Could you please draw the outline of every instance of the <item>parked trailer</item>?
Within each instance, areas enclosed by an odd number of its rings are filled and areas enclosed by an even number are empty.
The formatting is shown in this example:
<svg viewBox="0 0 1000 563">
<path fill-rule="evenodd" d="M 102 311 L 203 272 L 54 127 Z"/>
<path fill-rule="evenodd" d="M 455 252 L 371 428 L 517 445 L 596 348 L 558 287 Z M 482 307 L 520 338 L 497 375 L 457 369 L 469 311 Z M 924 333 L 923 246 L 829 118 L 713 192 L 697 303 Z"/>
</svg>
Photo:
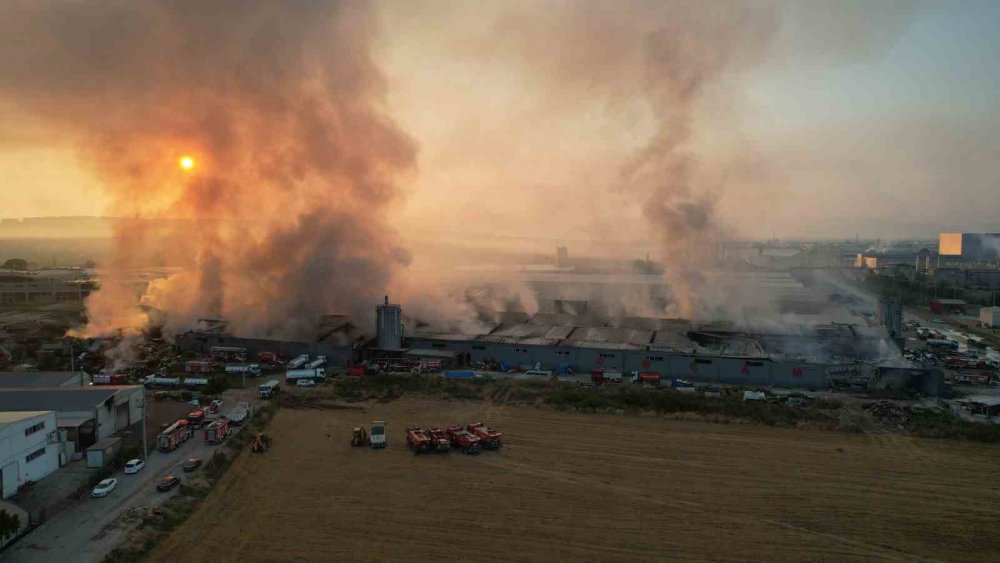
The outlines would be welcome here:
<svg viewBox="0 0 1000 563">
<path fill-rule="evenodd" d="M 96 385 L 125 385 L 129 383 L 127 375 L 123 374 L 114 374 L 100 373 L 92 376 L 93 384 Z"/>
<path fill-rule="evenodd" d="M 175 387 L 179 386 L 181 382 L 181 378 L 159 377 L 154 377 L 147 378 L 147 385 L 158 387 Z"/>
<path fill-rule="evenodd" d="M 932 338 L 927 340 L 927 345 L 931 347 L 943 348 L 947 348 L 958 349 L 958 344 L 956 341 L 947 339 L 940 339 Z"/>
<path fill-rule="evenodd" d="M 206 444 L 218 444 L 225 440 L 231 432 L 229 420 L 225 418 L 220 418 L 220 419 L 208 425 L 205 429 L 204 440 Z"/>
<path fill-rule="evenodd" d="M 460 425 L 452 425 L 447 430 L 452 446 L 459 449 L 466 454 L 474 454 L 479 453 L 481 444 L 479 438 L 471 433 Z"/>
<path fill-rule="evenodd" d="M 407 445 L 411 451 L 415 454 L 425 453 L 431 451 L 432 447 L 432 439 L 418 426 L 409 426 L 406 430 L 406 439 Z"/>
<path fill-rule="evenodd" d="M 276 380 L 269 380 L 269 381 L 259 386 L 259 392 L 260 398 L 267 399 L 279 392 L 280 386 L 279 382 Z"/>
<path fill-rule="evenodd" d="M 324 379 L 326 376 L 324 368 L 315 368 L 313 369 L 308 369 L 288 370 L 286 373 L 286 381 L 290 382 L 299 380 L 300 379 Z"/>
<path fill-rule="evenodd" d="M 186 387 L 196 387 L 207 386 L 209 383 L 209 378 L 200 378 L 186 377 L 183 382 Z"/>
<path fill-rule="evenodd" d="M 227 374 L 245 374 L 253 377 L 261 375 L 261 369 L 259 364 L 231 364 L 224 367 Z"/>
<path fill-rule="evenodd" d="M 501 449 L 503 442 L 502 433 L 499 432 L 481 422 L 468 424 L 467 430 L 478 438 L 483 447 L 493 450 Z"/>
<path fill-rule="evenodd" d="M 306 364 L 305 369 L 316 369 L 321 367 L 325 365 L 327 360 L 325 356 L 318 356 L 316 359 Z"/>
<path fill-rule="evenodd" d="M 308 354 L 302 354 L 293 359 L 286 365 L 289 370 L 294 370 L 299 368 L 309 362 L 309 358 Z"/>
<path fill-rule="evenodd" d="M 205 360 L 192 360 L 185 362 L 185 372 L 190 373 L 210 373 L 212 370 L 212 362 Z"/>
<path fill-rule="evenodd" d="M 347 369 L 347 375 L 353 377 L 363 377 L 366 375 L 366 371 L 365 367 L 361 366 L 353 366 L 348 368 Z"/>
</svg>

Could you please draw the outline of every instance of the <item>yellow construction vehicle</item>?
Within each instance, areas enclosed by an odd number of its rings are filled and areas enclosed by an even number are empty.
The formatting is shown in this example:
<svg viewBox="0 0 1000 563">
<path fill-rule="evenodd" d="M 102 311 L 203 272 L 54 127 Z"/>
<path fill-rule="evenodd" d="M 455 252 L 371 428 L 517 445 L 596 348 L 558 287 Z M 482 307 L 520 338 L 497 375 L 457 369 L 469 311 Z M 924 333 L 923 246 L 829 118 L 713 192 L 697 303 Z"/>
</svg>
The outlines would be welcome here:
<svg viewBox="0 0 1000 563">
<path fill-rule="evenodd" d="M 272 438 L 268 435 L 264 433 L 253 433 L 251 437 L 251 450 L 255 453 L 264 453 L 268 451 L 272 443 Z"/>
</svg>

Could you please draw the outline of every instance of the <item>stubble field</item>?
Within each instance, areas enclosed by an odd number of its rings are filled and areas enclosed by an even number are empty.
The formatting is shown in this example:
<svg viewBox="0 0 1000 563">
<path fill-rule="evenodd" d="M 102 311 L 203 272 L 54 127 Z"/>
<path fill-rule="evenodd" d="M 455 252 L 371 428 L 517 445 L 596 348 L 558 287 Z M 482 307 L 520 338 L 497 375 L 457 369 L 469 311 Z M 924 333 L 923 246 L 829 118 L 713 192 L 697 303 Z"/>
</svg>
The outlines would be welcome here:
<svg viewBox="0 0 1000 563">
<path fill-rule="evenodd" d="M 1000 452 L 995 446 L 915 439 L 891 435 L 868 436 L 822 431 L 678 421 L 638 416 L 591 415 L 480 403 L 406 398 L 360 409 L 280 410 L 270 425 L 275 444 L 267 455 L 243 454 L 189 520 L 172 533 L 151 556 L 155 561 L 468 560 L 647 560 L 673 558 L 708 560 L 852 560 L 891 559 L 1000 560 L 1000 490 L 996 476 Z M 415 456 L 406 449 L 402 429 L 408 424 L 443 425 L 483 420 L 504 432 L 506 445 L 501 452 Z M 351 427 L 377 419 L 389 422 L 389 448 L 379 451 L 348 446 Z"/>
</svg>

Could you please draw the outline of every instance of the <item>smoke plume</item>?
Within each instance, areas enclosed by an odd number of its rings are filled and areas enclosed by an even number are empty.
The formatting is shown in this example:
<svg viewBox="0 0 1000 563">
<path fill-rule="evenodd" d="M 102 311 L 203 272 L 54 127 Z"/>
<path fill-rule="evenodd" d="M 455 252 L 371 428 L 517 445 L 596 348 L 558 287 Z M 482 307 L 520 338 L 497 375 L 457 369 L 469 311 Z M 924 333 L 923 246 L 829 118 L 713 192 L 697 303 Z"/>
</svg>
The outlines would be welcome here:
<svg viewBox="0 0 1000 563">
<path fill-rule="evenodd" d="M 99 4 L 41 1 L 6 4 L 0 16 L 8 41 L 0 56 L 0 96 L 44 118 L 51 135 L 73 141 L 81 161 L 95 173 L 111 196 L 112 213 L 119 218 L 111 260 L 103 266 L 101 289 L 88 299 L 89 335 L 144 325 L 146 314 L 137 304 L 136 268 L 157 262 L 184 267 L 181 273 L 151 283 L 142 303 L 170 312 L 169 324 L 182 328 L 200 316 L 223 317 L 237 333 L 311 338 L 320 314 L 347 313 L 366 320 L 394 271 L 409 261 L 386 217 L 400 197 L 400 179 L 415 167 L 416 144 L 389 119 L 383 103 L 386 85 L 369 55 L 376 29 L 374 13 L 366 3 L 328 1 L 252 2 L 127 0 Z M 183 154 L 196 162 L 190 171 L 178 166 Z"/>
<path fill-rule="evenodd" d="M 622 188 L 641 198 L 642 213 L 659 248 L 673 296 L 674 312 L 688 318 L 697 313 L 697 297 L 705 283 L 704 270 L 712 264 L 716 246 L 723 233 L 715 215 L 715 201 L 726 186 L 701 173 L 702 164 L 691 147 L 696 106 L 707 88 L 730 67 L 754 61 L 762 52 L 775 28 L 776 18 L 773 11 L 745 3 L 713 3 L 710 7 L 682 4 L 643 39 L 642 92 L 655 119 L 656 131 L 645 145 L 619 169 Z"/>
</svg>

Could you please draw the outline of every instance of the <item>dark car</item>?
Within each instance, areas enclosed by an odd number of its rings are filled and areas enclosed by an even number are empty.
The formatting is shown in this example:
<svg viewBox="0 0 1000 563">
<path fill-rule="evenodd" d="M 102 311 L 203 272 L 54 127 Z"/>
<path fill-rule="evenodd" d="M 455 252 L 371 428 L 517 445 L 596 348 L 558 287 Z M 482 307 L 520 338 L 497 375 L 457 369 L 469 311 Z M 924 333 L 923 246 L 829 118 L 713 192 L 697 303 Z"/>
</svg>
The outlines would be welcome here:
<svg viewBox="0 0 1000 563">
<path fill-rule="evenodd" d="M 191 472 L 195 470 L 201 466 L 202 461 L 199 457 L 193 457 L 186 460 L 182 466 L 183 472 Z"/>
<path fill-rule="evenodd" d="M 171 475 L 167 475 L 158 482 L 157 486 L 157 490 L 161 492 L 165 492 L 170 490 L 179 484 L 182 481 L 179 477 Z"/>
</svg>

